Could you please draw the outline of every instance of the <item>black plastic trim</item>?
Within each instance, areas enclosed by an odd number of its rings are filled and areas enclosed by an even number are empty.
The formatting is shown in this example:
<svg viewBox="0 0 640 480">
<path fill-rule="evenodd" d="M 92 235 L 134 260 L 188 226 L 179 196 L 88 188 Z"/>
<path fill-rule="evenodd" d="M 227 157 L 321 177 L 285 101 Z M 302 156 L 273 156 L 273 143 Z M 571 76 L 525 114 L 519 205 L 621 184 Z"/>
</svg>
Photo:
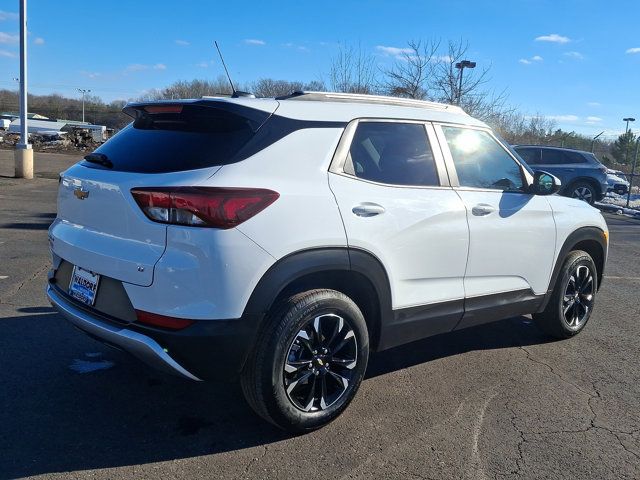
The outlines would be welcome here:
<svg viewBox="0 0 640 480">
<path fill-rule="evenodd" d="M 464 311 L 464 299 L 450 301 L 394 310 L 392 316 L 382 326 L 379 346 L 379 350 L 387 349 L 439 334 L 449 332 L 459 323 Z"/>
<path fill-rule="evenodd" d="M 596 227 L 581 227 L 570 234 L 566 239 L 557 257 L 556 263 L 553 269 L 547 292 L 537 311 L 539 313 L 545 309 L 549 301 L 561 269 L 567 256 L 574 248 L 578 243 L 589 240 L 598 242 L 602 250 L 602 268 L 596 272 L 598 280 L 596 288 L 600 288 L 606 263 L 608 250 L 603 230 Z"/>
<path fill-rule="evenodd" d="M 466 298 L 464 302 L 464 315 L 454 330 L 458 330 L 520 315 L 532 314 L 537 311 L 541 303 L 544 299 L 544 295 L 537 295 L 530 289 L 519 290 Z"/>
<path fill-rule="evenodd" d="M 273 114 L 263 125 L 257 133 L 238 151 L 236 155 L 228 164 L 239 162 L 250 157 L 294 132 L 304 129 L 331 128 L 339 128 L 344 129 L 348 122 L 298 120 Z"/>
<path fill-rule="evenodd" d="M 339 247 L 328 247 L 326 248 L 312 249 L 300 251 L 289 255 L 281 259 L 268 270 L 259 281 L 248 301 L 244 311 L 245 314 L 263 315 L 268 312 L 279 295 L 290 283 L 309 274 L 327 271 L 350 271 L 349 254 L 347 248 Z"/>
<path fill-rule="evenodd" d="M 373 318 L 366 319 L 372 325 L 373 335 L 370 341 L 372 350 L 377 349 L 378 339 L 377 334 L 392 315 L 390 286 L 387 274 L 381 262 L 372 254 L 364 250 L 342 247 L 326 247 L 300 251 L 292 254 L 280 260 L 267 271 L 255 288 L 244 311 L 244 316 L 250 315 L 260 318 L 260 324 L 279 296 L 291 285 L 297 280 L 312 274 L 333 273 L 358 274 L 369 282 L 375 292 L 375 304 L 372 309 L 377 315 Z M 348 285 L 356 290 L 364 285 Z M 345 275 L 345 280 L 351 281 L 354 277 Z"/>
<path fill-rule="evenodd" d="M 127 325 L 128 329 L 141 333 L 153 339 L 165 349 L 169 355 L 190 372 L 204 380 L 229 381 L 236 381 L 243 367 L 252 346 L 259 323 L 259 317 L 247 315 L 243 315 L 240 319 L 208 320 L 197 321 L 192 325 L 179 331 L 169 331 L 135 323 Z"/>
</svg>

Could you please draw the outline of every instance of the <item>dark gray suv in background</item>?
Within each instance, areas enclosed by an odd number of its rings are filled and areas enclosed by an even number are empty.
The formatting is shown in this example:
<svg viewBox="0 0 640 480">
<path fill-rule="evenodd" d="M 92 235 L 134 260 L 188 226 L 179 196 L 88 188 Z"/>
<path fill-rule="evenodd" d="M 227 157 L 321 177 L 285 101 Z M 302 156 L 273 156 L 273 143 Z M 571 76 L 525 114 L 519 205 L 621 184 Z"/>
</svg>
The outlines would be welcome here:
<svg viewBox="0 0 640 480">
<path fill-rule="evenodd" d="M 565 196 L 581 199 L 591 204 L 602 199 L 608 190 L 607 173 L 607 168 L 599 162 L 593 153 L 577 150 L 556 147 L 529 145 L 517 145 L 512 147 L 532 169 L 545 171 L 554 175 L 561 180 L 562 186 L 559 193 Z"/>
</svg>

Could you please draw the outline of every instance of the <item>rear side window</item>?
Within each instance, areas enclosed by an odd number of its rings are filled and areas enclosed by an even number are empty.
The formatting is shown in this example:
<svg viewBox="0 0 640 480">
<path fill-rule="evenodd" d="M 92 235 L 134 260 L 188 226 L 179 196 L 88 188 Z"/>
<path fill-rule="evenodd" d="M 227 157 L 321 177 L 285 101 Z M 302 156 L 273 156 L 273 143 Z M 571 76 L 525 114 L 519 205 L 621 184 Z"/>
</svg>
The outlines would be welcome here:
<svg viewBox="0 0 640 480">
<path fill-rule="evenodd" d="M 521 170 L 519 165 L 497 141 L 487 132 L 477 130 L 454 127 L 442 127 L 453 159 L 460 186 L 479 188 L 494 189 L 505 191 L 523 191 L 524 184 Z"/>
<path fill-rule="evenodd" d="M 362 179 L 393 185 L 422 186 L 435 186 L 440 185 L 434 158 L 426 133 L 424 125 L 416 124 L 389 122 L 361 122 L 357 127 L 344 168 L 344 172 Z"/>
<path fill-rule="evenodd" d="M 161 173 L 190 170 L 230 163 L 242 147 L 250 140 L 261 123 L 259 117 L 263 112 L 252 111 L 253 119 L 241 114 L 210 106 L 190 105 L 170 105 L 164 106 L 160 104 L 138 108 L 136 120 L 125 128 L 94 152 L 105 155 L 112 164 L 112 170 L 143 173 Z M 85 161 L 86 166 L 104 168 Z M 264 119 L 269 116 L 265 112 Z"/>
<path fill-rule="evenodd" d="M 586 159 L 581 154 L 574 152 L 565 151 L 553 149 L 542 149 L 542 154 L 543 164 L 549 165 L 560 164 L 571 164 L 586 163 Z"/>
<path fill-rule="evenodd" d="M 516 151 L 520 156 L 527 164 L 534 165 L 540 164 L 540 150 L 532 148 L 516 148 Z"/>
</svg>

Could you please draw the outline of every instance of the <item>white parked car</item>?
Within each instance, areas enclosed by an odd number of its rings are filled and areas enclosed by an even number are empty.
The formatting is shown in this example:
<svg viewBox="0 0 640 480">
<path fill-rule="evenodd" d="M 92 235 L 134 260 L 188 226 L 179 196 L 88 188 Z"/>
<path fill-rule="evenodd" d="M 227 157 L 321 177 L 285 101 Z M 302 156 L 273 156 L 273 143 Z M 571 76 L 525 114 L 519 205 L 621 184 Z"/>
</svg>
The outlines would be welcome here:
<svg viewBox="0 0 640 480">
<path fill-rule="evenodd" d="M 369 354 L 434 335 L 518 315 L 532 314 L 540 327 L 550 335 L 564 339 L 580 332 L 590 318 L 607 257 L 608 233 L 602 214 L 584 202 L 551 194 L 560 188 L 556 177 L 531 170 L 486 125 L 453 106 L 394 98 L 341 94 L 300 92 L 278 99 L 222 98 L 130 104 L 124 109 L 135 121 L 61 176 L 57 217 L 49 231 L 53 264 L 47 291 L 50 301 L 70 322 L 96 339 L 125 350 L 157 368 L 193 380 L 239 378 L 247 400 L 260 416 L 292 432 L 316 429 L 337 417 L 354 397 L 365 372 Z"/>
<path fill-rule="evenodd" d="M 607 169 L 607 175 L 608 191 L 612 191 L 619 195 L 624 195 L 628 193 L 630 186 L 630 184 L 626 177 L 625 173 L 623 172 L 610 169 Z"/>
</svg>

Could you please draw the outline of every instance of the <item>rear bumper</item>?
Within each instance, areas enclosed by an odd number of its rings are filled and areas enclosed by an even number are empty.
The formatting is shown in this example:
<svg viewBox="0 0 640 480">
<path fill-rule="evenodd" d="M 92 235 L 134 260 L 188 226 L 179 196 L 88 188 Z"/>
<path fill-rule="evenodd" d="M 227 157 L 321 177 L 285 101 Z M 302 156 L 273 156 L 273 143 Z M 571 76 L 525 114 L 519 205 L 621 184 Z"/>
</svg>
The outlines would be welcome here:
<svg viewBox="0 0 640 480">
<path fill-rule="evenodd" d="M 85 306 L 77 304 L 54 284 L 48 284 L 47 295 L 51 304 L 72 324 L 95 339 L 126 351 L 151 366 L 161 371 L 197 381 L 206 380 L 234 381 L 238 379 L 248 355 L 255 341 L 262 316 L 245 314 L 240 319 L 226 320 L 201 320 L 182 330 L 172 331 L 134 323 L 122 324 L 114 322 L 113 319 Z"/>
<path fill-rule="evenodd" d="M 178 363 L 153 339 L 138 332 L 110 324 L 100 320 L 74 305 L 63 297 L 64 296 L 49 285 L 47 289 L 47 296 L 51 304 L 70 322 L 84 332 L 97 339 L 125 350 L 152 367 L 170 374 L 178 375 L 191 380 L 200 381 L 201 379 L 191 373 Z"/>
</svg>

